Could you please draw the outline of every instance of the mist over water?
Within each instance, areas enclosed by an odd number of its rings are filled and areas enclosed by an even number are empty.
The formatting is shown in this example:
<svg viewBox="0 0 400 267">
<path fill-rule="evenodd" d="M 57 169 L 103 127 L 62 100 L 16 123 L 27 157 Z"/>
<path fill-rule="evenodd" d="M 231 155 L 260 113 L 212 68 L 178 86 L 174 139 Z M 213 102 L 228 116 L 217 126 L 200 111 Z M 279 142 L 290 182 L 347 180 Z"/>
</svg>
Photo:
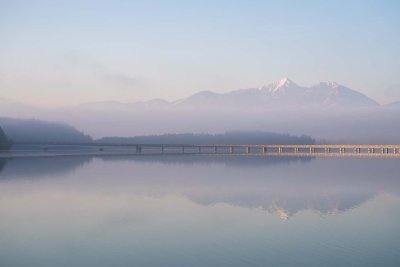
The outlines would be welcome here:
<svg viewBox="0 0 400 267">
<path fill-rule="evenodd" d="M 95 136 L 132 136 L 145 134 L 179 133 L 223 133 L 227 131 L 252 131 L 257 130 L 300 135 L 305 134 L 317 139 L 333 143 L 398 143 L 400 127 L 396 120 L 400 115 L 400 111 L 396 109 L 373 108 L 373 109 L 325 109 L 286 110 L 272 109 L 247 111 L 239 110 L 218 111 L 214 110 L 148 110 L 140 112 L 133 112 L 124 113 L 116 111 L 107 111 L 110 113 L 81 113 L 77 117 L 64 118 L 71 124 Z"/>
<path fill-rule="evenodd" d="M 314 138 L 319 142 L 335 143 L 388 144 L 395 144 L 399 143 L 400 126 L 397 122 L 400 115 L 400 109 L 387 107 L 353 108 L 264 108 L 260 109 L 256 108 L 232 108 L 226 109 L 222 108 L 165 108 L 155 107 L 147 108 L 131 106 L 127 104 L 118 108 L 119 104 L 117 106 L 96 108 L 76 108 L 33 111 L 27 111 L 19 117 L 26 118 L 32 117 L 44 120 L 64 122 L 73 126 L 96 139 L 104 137 L 115 136 L 131 137 L 141 135 L 150 135 L 170 133 L 200 133 L 219 134 L 231 131 L 262 131 L 300 135 L 305 134 Z M 16 116 L 11 112 L 3 111 L 3 116 Z"/>
<path fill-rule="evenodd" d="M 0 175 L 0 211 L 2 218 L 0 225 L 0 266 L 190 266 L 287 266 L 397 266 L 400 260 L 399 242 L 400 184 L 397 174 L 400 170 L 397 158 L 320 158 L 288 157 L 236 157 L 186 155 L 182 156 L 144 156 L 91 158 L 87 157 L 40 158 L 3 160 Z"/>
</svg>

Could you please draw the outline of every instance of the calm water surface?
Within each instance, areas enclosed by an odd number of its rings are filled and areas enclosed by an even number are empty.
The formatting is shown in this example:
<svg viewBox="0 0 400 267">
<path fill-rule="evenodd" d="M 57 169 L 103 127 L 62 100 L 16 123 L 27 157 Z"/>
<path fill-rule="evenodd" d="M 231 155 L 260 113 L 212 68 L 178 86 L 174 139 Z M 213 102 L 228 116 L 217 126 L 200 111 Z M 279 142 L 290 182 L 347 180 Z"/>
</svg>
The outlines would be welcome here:
<svg viewBox="0 0 400 267">
<path fill-rule="evenodd" d="M 97 158 L 77 157 L 0 160 L 0 267 L 114 266 L 281 266 L 400 266 L 400 159 L 339 158 L 239 157 L 173 156 L 142 156 Z"/>
</svg>

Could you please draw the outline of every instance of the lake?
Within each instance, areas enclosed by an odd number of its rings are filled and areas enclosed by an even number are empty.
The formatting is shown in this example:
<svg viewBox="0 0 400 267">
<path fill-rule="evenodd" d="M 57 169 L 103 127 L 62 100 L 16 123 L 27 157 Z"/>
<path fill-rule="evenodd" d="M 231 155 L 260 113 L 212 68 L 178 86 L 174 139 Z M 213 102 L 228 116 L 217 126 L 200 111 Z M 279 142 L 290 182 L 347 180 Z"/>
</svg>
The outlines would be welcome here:
<svg viewBox="0 0 400 267">
<path fill-rule="evenodd" d="M 121 266 L 163 266 L 167 267 L 198 266 L 400 266 L 400 158 L 370 158 L 338 157 L 332 158 L 252 156 L 226 157 L 222 156 L 178 155 L 165 156 L 144 155 L 125 157 L 57 157 L 0 159 L 0 267 Z"/>
</svg>

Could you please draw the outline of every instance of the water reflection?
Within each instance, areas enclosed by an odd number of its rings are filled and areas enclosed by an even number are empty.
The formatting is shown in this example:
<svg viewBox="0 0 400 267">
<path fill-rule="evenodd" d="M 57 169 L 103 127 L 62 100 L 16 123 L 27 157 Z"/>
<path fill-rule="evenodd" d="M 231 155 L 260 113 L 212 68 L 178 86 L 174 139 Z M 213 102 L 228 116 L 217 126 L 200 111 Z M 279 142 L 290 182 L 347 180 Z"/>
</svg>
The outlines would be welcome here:
<svg viewBox="0 0 400 267">
<path fill-rule="evenodd" d="M 78 156 L 74 157 L 36 157 L 22 158 L 4 159 L 0 159 L 0 180 L 3 179 L 30 178 L 28 179 L 40 178 L 44 178 L 49 176 L 60 175 L 66 174 L 84 166 L 86 164 L 92 161 L 92 158 L 86 157 L 81 157 Z"/>
<path fill-rule="evenodd" d="M 250 154 L 250 155 L 239 156 L 219 155 L 211 156 L 213 155 L 171 155 L 167 156 L 151 155 L 144 155 L 135 157 L 123 156 L 99 157 L 105 161 L 110 161 L 131 160 L 139 162 L 150 162 L 168 164 L 194 165 L 215 164 L 220 164 L 233 167 L 252 166 L 265 166 L 281 164 L 288 164 L 297 162 L 304 163 L 312 161 L 316 157 L 292 156 L 259 156 Z"/>
<path fill-rule="evenodd" d="M 255 157 L 155 156 L 140 156 L 138 157 L 108 157 L 100 158 L 80 157 L 40 158 L 16 158 L 4 163 L 0 176 L 0 180 L 5 180 L 18 185 L 18 180 L 35 179 L 43 180 L 30 186 L 40 190 L 40 186 L 60 187 L 84 193 L 100 191 L 106 191 L 111 194 L 132 194 L 159 197 L 173 195 L 189 198 L 192 202 L 205 206 L 211 206 L 220 203 L 252 209 L 259 209 L 277 215 L 285 221 L 302 210 L 313 210 L 324 216 L 334 215 L 360 205 L 382 192 L 399 193 L 400 183 L 396 175 L 399 169 L 396 159 L 376 159 L 342 158 L 334 159 L 294 157 Z"/>
<path fill-rule="evenodd" d="M 400 261 L 400 206 L 398 173 L 400 169 L 397 159 L 321 158 L 279 158 L 177 156 L 160 157 L 158 156 L 93 158 L 83 157 L 14 159 L 4 163 L 0 175 L 0 266 L 14 267 L 93 266 L 152 266 L 321 266 L 397 266 Z"/>
<path fill-rule="evenodd" d="M 7 160 L 5 159 L 0 159 L 0 173 L 1 173 L 4 167 L 7 162 Z"/>
</svg>

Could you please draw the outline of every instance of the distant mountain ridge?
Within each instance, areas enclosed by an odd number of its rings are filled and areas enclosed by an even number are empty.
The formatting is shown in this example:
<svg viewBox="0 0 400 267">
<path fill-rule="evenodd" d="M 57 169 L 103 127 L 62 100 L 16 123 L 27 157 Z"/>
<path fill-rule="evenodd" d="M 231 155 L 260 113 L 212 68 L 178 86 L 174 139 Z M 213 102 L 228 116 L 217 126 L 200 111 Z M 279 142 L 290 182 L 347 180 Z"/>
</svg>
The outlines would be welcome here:
<svg viewBox="0 0 400 267">
<path fill-rule="evenodd" d="M 372 107 L 380 105 L 374 100 L 361 93 L 339 84 L 335 82 L 321 82 L 310 87 L 299 86 L 287 77 L 268 85 L 257 88 L 253 88 L 237 90 L 222 94 L 215 93 L 206 91 L 197 93 L 183 100 L 179 101 L 179 105 L 191 106 L 204 105 L 217 105 L 224 106 L 224 105 L 241 107 L 251 105 L 255 106 L 274 107 Z"/>
<path fill-rule="evenodd" d="M 321 82 L 310 87 L 300 86 L 288 78 L 284 78 L 275 82 L 256 88 L 252 88 L 235 90 L 225 93 L 218 93 L 210 91 L 201 91 L 186 98 L 170 102 L 160 99 L 156 99 L 148 101 L 131 103 L 111 102 L 98 102 L 82 104 L 80 108 L 99 109 L 105 109 L 112 108 L 117 109 L 140 108 L 177 108 L 181 107 L 190 108 L 271 108 L 295 108 L 302 107 L 306 108 L 319 107 L 341 107 L 345 108 L 374 107 L 379 106 L 378 102 L 359 92 L 334 82 Z"/>
</svg>

